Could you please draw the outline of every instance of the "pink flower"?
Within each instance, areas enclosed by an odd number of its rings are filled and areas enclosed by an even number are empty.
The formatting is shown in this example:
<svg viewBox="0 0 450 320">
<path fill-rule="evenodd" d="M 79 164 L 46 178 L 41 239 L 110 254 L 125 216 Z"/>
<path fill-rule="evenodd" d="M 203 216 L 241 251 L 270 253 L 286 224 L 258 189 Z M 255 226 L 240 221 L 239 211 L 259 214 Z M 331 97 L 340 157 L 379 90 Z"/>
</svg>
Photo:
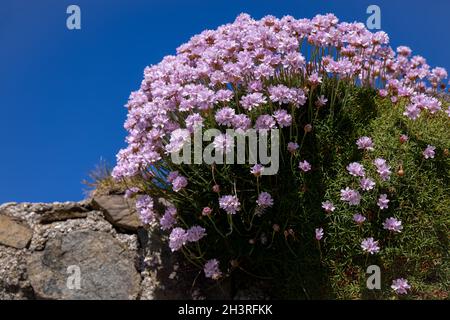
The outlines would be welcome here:
<svg viewBox="0 0 450 320">
<path fill-rule="evenodd" d="M 178 192 L 182 189 L 186 187 L 188 183 L 188 180 L 183 176 L 177 176 L 172 182 L 173 191 Z"/>
<path fill-rule="evenodd" d="M 287 144 L 287 148 L 290 153 L 294 153 L 299 147 L 300 146 L 296 143 L 294 142 L 290 142 Z"/>
<path fill-rule="evenodd" d="M 258 106 L 266 103 L 266 99 L 263 95 L 262 93 L 256 92 L 255 92 L 242 97 L 240 101 L 241 104 L 243 108 L 249 111 L 250 111 L 254 108 L 258 107 Z"/>
<path fill-rule="evenodd" d="M 324 201 L 326 202 L 322 202 L 322 208 L 328 213 L 332 212 L 336 209 L 335 208 L 332 202 L 330 201 Z"/>
<path fill-rule="evenodd" d="M 161 216 L 160 223 L 160 225 L 162 230 L 167 230 L 171 229 L 176 222 L 175 215 L 176 217 L 176 208 L 174 207 L 170 207 L 166 209 L 165 213 L 162 218 Z"/>
<path fill-rule="evenodd" d="M 139 214 L 140 220 L 145 224 L 149 224 L 155 221 L 156 217 L 156 213 L 154 211 L 153 207 L 154 205 L 153 200 L 150 196 L 146 195 L 142 195 L 137 199 L 136 203 L 136 207 L 137 211 Z"/>
<path fill-rule="evenodd" d="M 354 176 L 357 176 L 364 177 L 365 173 L 364 167 L 360 164 L 356 162 L 352 162 L 354 163 L 350 163 L 346 168 L 349 173 Z"/>
<path fill-rule="evenodd" d="M 204 267 L 204 271 L 205 275 L 207 278 L 211 278 L 215 280 L 219 279 L 222 275 L 222 273 L 219 268 L 219 261 L 216 259 L 212 259 L 208 261 L 207 261 Z"/>
<path fill-rule="evenodd" d="M 380 251 L 380 247 L 378 245 L 378 241 L 373 241 L 375 240 L 371 237 L 364 239 L 361 244 L 361 249 L 362 247 L 363 251 L 370 253 L 368 254 L 373 254 L 378 252 Z"/>
<path fill-rule="evenodd" d="M 266 192 L 261 192 L 258 197 L 258 198 L 256 202 L 257 203 L 259 207 L 264 208 L 272 207 L 274 202 L 270 194 Z"/>
<path fill-rule="evenodd" d="M 375 183 L 372 179 L 368 178 L 362 178 L 360 181 L 360 186 L 362 190 L 367 191 L 374 189 Z"/>
<path fill-rule="evenodd" d="M 226 134 L 221 134 L 215 137 L 213 143 L 213 145 L 216 151 L 222 154 L 225 154 L 231 152 L 231 151 L 234 146 L 234 138 L 228 134 L 224 133 Z"/>
<path fill-rule="evenodd" d="M 308 79 L 308 81 L 309 81 L 311 85 L 316 86 L 322 82 L 322 77 L 319 76 L 317 72 L 312 74 L 311 74 Z"/>
<path fill-rule="evenodd" d="M 274 118 L 270 115 L 262 115 L 258 117 L 255 124 L 255 128 L 258 130 L 264 129 L 268 130 L 271 129 L 276 128 L 276 123 Z"/>
<path fill-rule="evenodd" d="M 232 126 L 235 115 L 235 110 L 231 108 L 227 107 L 225 107 L 218 110 L 215 115 L 215 119 L 218 124 L 230 127 Z"/>
<path fill-rule="evenodd" d="M 209 207 L 204 207 L 202 210 L 202 214 L 203 216 L 207 216 L 211 215 L 212 211 L 213 210 Z"/>
<path fill-rule="evenodd" d="M 389 217 L 391 218 L 387 218 L 383 224 L 383 228 L 394 232 L 400 233 L 403 228 L 402 223 L 401 221 L 393 217 Z"/>
<path fill-rule="evenodd" d="M 302 171 L 307 172 L 311 170 L 311 166 L 308 161 L 304 160 L 305 161 L 300 161 L 298 166 Z"/>
<path fill-rule="evenodd" d="M 240 211 L 240 203 L 237 197 L 237 196 L 230 195 L 226 195 L 219 198 L 219 207 L 226 211 L 227 214 L 236 214 L 237 211 Z"/>
<path fill-rule="evenodd" d="M 251 168 L 250 172 L 252 172 L 250 173 L 257 177 L 261 176 L 264 169 L 264 168 L 265 167 L 260 164 L 256 164 Z"/>
<path fill-rule="evenodd" d="M 325 106 L 328 101 L 327 98 L 324 97 L 324 95 L 320 95 L 322 96 L 318 97 L 317 102 L 316 100 L 315 104 L 317 107 L 321 107 Z"/>
<path fill-rule="evenodd" d="M 374 151 L 372 139 L 370 137 L 364 136 L 362 137 L 360 137 L 356 142 L 358 149 L 366 150 L 369 151 Z"/>
<path fill-rule="evenodd" d="M 423 155 L 425 159 L 434 158 L 435 154 L 435 150 L 436 148 L 434 146 L 428 145 L 426 149 L 423 151 Z"/>
<path fill-rule="evenodd" d="M 377 171 L 383 181 L 386 181 L 390 179 L 391 171 L 389 166 L 387 165 L 386 160 L 385 160 L 381 158 L 376 158 L 373 163 L 374 163 L 377 168 Z"/>
<path fill-rule="evenodd" d="M 353 221 L 359 225 L 361 225 L 366 219 L 367 218 L 360 214 L 357 214 L 353 215 Z"/>
<path fill-rule="evenodd" d="M 402 134 L 399 139 L 401 143 L 404 143 L 408 141 L 409 139 L 409 137 L 407 135 L 403 134 Z"/>
<path fill-rule="evenodd" d="M 377 202 L 377 204 L 381 210 L 386 209 L 388 208 L 388 204 L 390 200 L 388 199 L 386 194 L 381 194 Z"/>
<path fill-rule="evenodd" d="M 407 294 L 407 289 L 408 291 L 411 287 L 406 279 L 402 278 L 397 279 L 393 280 L 391 287 L 397 294 Z"/>
<path fill-rule="evenodd" d="M 323 228 L 316 228 L 315 231 L 315 237 L 317 241 L 320 241 L 322 238 L 324 234 Z"/>
<path fill-rule="evenodd" d="M 361 200 L 361 196 L 358 191 L 351 189 L 348 187 L 346 187 L 346 189 L 341 190 L 341 200 L 349 203 L 349 205 L 359 205 Z"/>
<path fill-rule="evenodd" d="M 169 237 L 169 246 L 172 252 L 176 251 L 182 248 L 182 246 L 186 244 L 188 240 L 188 235 L 186 231 L 182 228 L 178 227 L 173 229 Z"/>
<path fill-rule="evenodd" d="M 198 241 L 205 236 L 206 236 L 206 231 L 203 227 L 199 226 L 194 226 L 187 230 L 187 241 L 192 242 L 196 242 Z"/>
<path fill-rule="evenodd" d="M 280 127 L 281 128 L 290 126 L 292 122 L 292 117 L 291 115 L 287 113 L 287 111 L 283 109 L 279 109 L 274 112 L 273 116 L 277 122 Z"/>
<path fill-rule="evenodd" d="M 187 116 L 186 121 L 185 119 L 186 127 L 190 132 L 194 132 L 197 129 L 203 127 L 203 122 L 204 120 L 199 113 L 195 113 L 194 114 Z"/>
</svg>

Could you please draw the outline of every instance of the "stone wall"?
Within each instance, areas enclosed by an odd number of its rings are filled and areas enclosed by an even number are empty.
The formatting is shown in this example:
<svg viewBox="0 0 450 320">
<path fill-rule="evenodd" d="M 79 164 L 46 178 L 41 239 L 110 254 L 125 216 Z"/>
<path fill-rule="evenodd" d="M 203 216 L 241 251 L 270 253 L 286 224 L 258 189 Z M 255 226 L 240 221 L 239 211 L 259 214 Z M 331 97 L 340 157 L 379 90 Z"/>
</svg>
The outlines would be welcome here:
<svg viewBox="0 0 450 320">
<path fill-rule="evenodd" d="M 134 204 L 120 195 L 106 195 L 79 202 L 51 203 L 7 203 L 0 206 L 0 299 L 205 299 L 232 299 L 230 281 L 226 279 L 219 283 L 205 279 L 202 273 L 185 263 L 182 258 L 169 252 L 164 236 L 157 231 L 150 231 L 142 226 L 134 209 Z"/>
</svg>

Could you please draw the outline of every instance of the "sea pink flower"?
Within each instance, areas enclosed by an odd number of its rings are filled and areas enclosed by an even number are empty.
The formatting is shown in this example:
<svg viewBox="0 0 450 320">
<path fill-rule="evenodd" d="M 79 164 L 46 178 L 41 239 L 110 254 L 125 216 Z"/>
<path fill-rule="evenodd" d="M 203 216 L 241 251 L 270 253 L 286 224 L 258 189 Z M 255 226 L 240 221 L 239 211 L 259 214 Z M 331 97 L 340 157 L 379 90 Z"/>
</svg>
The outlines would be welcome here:
<svg viewBox="0 0 450 320">
<path fill-rule="evenodd" d="M 383 181 L 386 181 L 390 179 L 391 171 L 389 166 L 387 165 L 386 160 L 385 160 L 381 158 L 376 158 L 373 163 L 374 163 L 377 168 L 377 171 Z"/>
<path fill-rule="evenodd" d="M 407 292 L 411 287 L 406 279 L 402 278 L 400 278 L 392 281 L 392 283 L 391 288 L 398 294 L 407 294 Z"/>
<path fill-rule="evenodd" d="M 264 166 L 263 166 L 260 164 L 256 164 L 251 168 L 250 172 L 252 172 L 250 173 L 257 177 L 262 175 L 263 169 L 264 171 Z"/>
<path fill-rule="evenodd" d="M 207 216 L 211 215 L 212 211 L 213 210 L 209 207 L 204 207 L 202 210 L 202 214 L 203 216 Z"/>
<path fill-rule="evenodd" d="M 196 242 L 203 238 L 205 235 L 206 237 L 206 231 L 203 227 L 199 226 L 194 226 L 187 230 L 187 241 L 192 242 Z"/>
<path fill-rule="evenodd" d="M 345 188 L 347 189 L 342 189 L 341 192 L 341 200 L 346 202 L 350 204 L 348 205 L 359 205 L 361 200 L 361 196 L 358 191 L 351 189 L 348 187 Z"/>
<path fill-rule="evenodd" d="M 287 144 L 287 148 L 290 153 L 294 153 L 299 147 L 300 146 L 296 143 L 294 142 L 290 142 Z"/>
<path fill-rule="evenodd" d="M 354 176 L 358 176 L 363 177 L 365 176 L 365 171 L 363 166 L 357 162 L 352 162 L 354 163 L 350 163 L 346 168 L 349 173 Z"/>
<path fill-rule="evenodd" d="M 387 195 L 385 194 L 381 194 L 377 202 L 377 204 L 381 210 L 386 209 L 388 208 L 388 204 L 390 201 L 387 197 Z"/>
<path fill-rule="evenodd" d="M 401 221 L 393 217 L 389 217 L 391 218 L 387 218 L 383 224 L 383 228 L 394 232 L 400 233 L 403 228 L 402 223 Z"/>
<path fill-rule="evenodd" d="M 360 137 L 356 142 L 358 149 L 366 150 L 369 151 L 374 151 L 372 139 L 370 137 L 364 136 L 362 137 Z"/>
<path fill-rule="evenodd" d="M 160 225 L 162 230 L 167 230 L 171 229 L 176 222 L 176 212 L 177 212 L 175 207 L 168 207 L 165 212 L 165 214 L 161 217 L 160 221 Z"/>
<path fill-rule="evenodd" d="M 408 141 L 409 139 L 409 137 L 407 135 L 403 134 L 402 134 L 399 139 L 401 143 L 404 143 Z"/>
<path fill-rule="evenodd" d="M 332 202 L 327 200 L 328 201 L 322 202 L 322 208 L 328 213 L 332 212 L 336 209 L 335 208 Z"/>
<path fill-rule="evenodd" d="M 182 189 L 186 187 L 188 183 L 188 181 L 186 178 L 186 177 L 179 175 L 172 181 L 172 185 L 173 191 L 178 192 Z"/>
<path fill-rule="evenodd" d="M 359 225 L 361 225 L 366 219 L 367 218 L 360 214 L 357 214 L 353 215 L 353 221 Z"/>
<path fill-rule="evenodd" d="M 317 241 L 320 241 L 322 238 L 324 234 L 323 228 L 316 228 L 315 231 L 315 237 Z"/>
<path fill-rule="evenodd" d="M 149 224 L 155 221 L 156 217 L 156 214 L 153 208 L 154 204 L 153 200 L 150 196 L 146 195 L 143 195 L 139 196 L 136 202 L 136 209 L 139 214 L 140 220 L 145 224 Z"/>
<path fill-rule="evenodd" d="M 265 129 L 267 130 L 276 128 L 276 123 L 274 117 L 273 117 L 270 115 L 260 115 L 257 119 L 255 124 L 255 128 L 258 130 Z"/>
<path fill-rule="evenodd" d="M 208 261 L 207 261 L 204 267 L 204 271 L 205 275 L 207 278 L 211 278 L 215 280 L 219 279 L 222 275 L 222 273 L 219 268 L 219 261 L 216 259 L 212 259 Z"/>
<path fill-rule="evenodd" d="M 258 198 L 256 202 L 257 203 L 259 207 L 264 208 L 272 207 L 274 202 L 273 203 L 273 199 L 269 193 L 265 192 L 261 192 L 258 197 Z"/>
<path fill-rule="evenodd" d="M 362 178 L 360 181 L 360 186 L 362 190 L 367 191 L 374 189 L 375 183 L 372 179 L 368 178 Z"/>
<path fill-rule="evenodd" d="M 308 161 L 304 160 L 305 161 L 300 161 L 298 166 L 302 171 L 307 172 L 311 170 L 311 166 Z"/>
<path fill-rule="evenodd" d="M 186 244 L 188 240 L 188 235 L 186 231 L 182 228 L 178 227 L 173 229 L 169 237 L 169 246 L 172 252 L 176 251 L 182 248 L 182 246 Z"/>
<path fill-rule="evenodd" d="M 435 149 L 437 149 L 433 146 L 432 145 L 428 145 L 426 149 L 423 151 L 423 155 L 425 159 L 434 158 L 435 154 Z"/>
<path fill-rule="evenodd" d="M 215 119 L 218 124 L 230 127 L 232 126 L 235 115 L 235 110 L 231 108 L 227 107 L 225 107 L 218 110 L 215 115 Z"/>
<path fill-rule="evenodd" d="M 226 132 L 225 134 L 221 134 L 215 137 L 213 143 L 213 145 L 216 151 L 220 153 L 225 154 L 231 152 L 231 151 L 234 146 L 234 138 L 228 134 Z"/>
<path fill-rule="evenodd" d="M 263 95 L 262 93 L 256 92 L 255 92 L 242 97 L 240 101 L 241 104 L 243 108 L 249 111 L 250 111 L 254 108 L 258 107 L 258 106 L 266 103 L 266 99 Z"/>
<path fill-rule="evenodd" d="M 292 117 L 291 115 L 287 113 L 287 111 L 283 109 L 279 109 L 274 112 L 273 117 L 277 122 L 280 128 L 287 127 L 291 125 L 292 123 Z"/>
<path fill-rule="evenodd" d="M 328 100 L 324 95 L 320 95 L 322 96 L 318 97 L 315 103 L 315 104 L 317 107 L 321 107 L 325 106 L 328 101 Z"/>
<path fill-rule="evenodd" d="M 237 211 L 240 211 L 240 203 L 237 197 L 237 196 L 230 195 L 226 195 L 219 198 L 219 207 L 226 211 L 227 214 L 236 214 Z"/>
<path fill-rule="evenodd" d="M 371 237 L 364 239 L 361 244 L 361 248 L 366 252 L 370 254 L 372 254 L 376 253 L 380 251 L 380 248 L 378 244 L 378 241 L 376 241 Z"/>
</svg>

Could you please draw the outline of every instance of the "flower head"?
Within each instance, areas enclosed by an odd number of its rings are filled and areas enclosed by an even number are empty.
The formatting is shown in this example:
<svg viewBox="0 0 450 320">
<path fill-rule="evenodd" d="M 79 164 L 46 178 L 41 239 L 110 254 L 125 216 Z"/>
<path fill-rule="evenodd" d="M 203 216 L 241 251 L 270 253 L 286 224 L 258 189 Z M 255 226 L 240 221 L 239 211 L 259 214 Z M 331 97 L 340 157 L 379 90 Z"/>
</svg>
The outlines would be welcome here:
<svg viewBox="0 0 450 320">
<path fill-rule="evenodd" d="M 219 198 L 219 206 L 229 214 L 236 214 L 237 211 L 240 211 L 240 203 L 237 197 L 237 196 L 230 195 L 226 195 Z"/>
<path fill-rule="evenodd" d="M 358 176 L 363 177 L 365 176 L 365 171 L 363 165 L 362 165 L 357 162 L 352 162 L 354 163 L 350 163 L 346 168 L 349 173 L 354 176 Z"/>
<path fill-rule="evenodd" d="M 367 218 L 360 214 L 357 214 L 353 215 L 353 221 L 359 225 L 361 225 L 366 219 Z"/>
<path fill-rule="evenodd" d="M 336 209 L 335 208 L 332 202 L 327 200 L 328 201 L 322 202 L 322 208 L 328 213 L 332 212 Z"/>
<path fill-rule="evenodd" d="M 256 202 L 260 208 L 267 208 L 273 206 L 273 199 L 269 193 L 267 192 L 261 192 L 258 197 L 257 201 Z"/>
<path fill-rule="evenodd" d="M 311 166 L 309 162 L 305 160 L 304 161 L 300 161 L 298 166 L 302 171 L 307 172 L 311 170 Z"/>
<path fill-rule="evenodd" d="M 374 189 L 375 183 L 372 179 L 368 178 L 362 178 L 360 181 L 360 186 L 362 190 L 367 191 Z"/>
<path fill-rule="evenodd" d="M 178 227 L 173 229 L 169 237 L 169 246 L 172 251 L 176 251 L 182 248 L 182 246 L 186 244 L 188 240 L 188 235 L 186 231 L 182 228 Z"/>
<path fill-rule="evenodd" d="M 377 202 L 377 204 L 381 210 L 386 209 L 388 208 L 388 204 L 390 201 L 387 197 L 387 195 L 385 194 L 381 194 Z"/>
<path fill-rule="evenodd" d="M 407 294 L 407 289 L 408 291 L 411 287 L 406 279 L 402 278 L 397 279 L 393 280 L 391 287 L 397 294 Z"/>
<path fill-rule="evenodd" d="M 436 148 L 434 146 L 428 145 L 426 149 L 423 151 L 423 155 L 425 159 L 434 158 L 435 154 L 435 150 Z"/>
<path fill-rule="evenodd" d="M 205 236 L 206 236 L 206 231 L 203 227 L 199 226 L 194 226 L 187 230 L 187 241 L 192 242 L 196 242 L 198 241 Z"/>
<path fill-rule="evenodd" d="M 356 142 L 358 149 L 360 149 L 370 151 L 374 150 L 373 145 L 372 139 L 370 137 L 364 136 L 362 137 L 360 137 Z"/>
<path fill-rule="evenodd" d="M 294 153 L 299 147 L 300 146 L 296 143 L 294 142 L 290 142 L 287 144 L 287 148 L 290 153 Z"/>
<path fill-rule="evenodd" d="M 383 224 L 383 228 L 390 231 L 400 233 L 403 228 L 402 223 L 401 221 L 393 217 L 389 217 L 391 218 L 387 218 Z"/>
<path fill-rule="evenodd" d="M 361 244 L 361 248 L 366 252 L 370 254 L 372 254 L 376 253 L 380 251 L 380 247 L 378 245 L 378 241 L 376 241 L 371 237 L 364 239 Z"/>
<path fill-rule="evenodd" d="M 347 189 L 342 189 L 341 192 L 341 200 L 346 202 L 350 204 L 348 205 L 359 205 L 361 200 L 361 196 L 358 191 L 351 189 L 348 187 L 345 188 Z"/>
<path fill-rule="evenodd" d="M 204 271 L 205 275 L 207 278 L 211 278 L 215 280 L 219 279 L 222 275 L 222 273 L 219 268 L 219 261 L 216 259 L 212 259 L 208 261 L 207 261 L 204 267 Z"/>
<path fill-rule="evenodd" d="M 265 167 L 260 164 L 256 164 L 251 168 L 250 172 L 252 172 L 250 173 L 257 177 L 261 176 L 264 169 L 264 168 Z"/>
<path fill-rule="evenodd" d="M 316 228 L 315 231 L 315 239 L 318 241 L 320 241 L 322 238 L 324 234 L 323 228 Z"/>
</svg>

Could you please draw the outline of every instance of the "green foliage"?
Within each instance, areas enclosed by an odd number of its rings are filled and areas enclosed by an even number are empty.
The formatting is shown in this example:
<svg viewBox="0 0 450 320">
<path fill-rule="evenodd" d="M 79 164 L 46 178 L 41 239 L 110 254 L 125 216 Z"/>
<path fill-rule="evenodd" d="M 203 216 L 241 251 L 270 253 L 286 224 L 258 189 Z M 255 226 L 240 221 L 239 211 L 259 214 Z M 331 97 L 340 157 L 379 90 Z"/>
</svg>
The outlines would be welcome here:
<svg viewBox="0 0 450 320">
<path fill-rule="evenodd" d="M 402 115 L 405 101 L 392 104 L 389 99 L 378 97 L 373 89 L 361 88 L 328 79 L 321 86 L 310 91 L 307 104 L 294 114 L 292 127 L 282 129 L 281 140 L 280 169 L 277 175 L 257 178 L 250 174 L 251 165 L 175 165 L 168 160 L 150 169 L 155 176 L 151 181 L 144 179 L 135 182 L 141 189 L 153 196 L 166 198 L 177 207 L 179 225 L 185 228 L 199 224 L 207 229 L 207 240 L 182 249 L 187 259 L 200 268 L 206 259 L 217 258 L 221 263 L 221 268 L 239 282 L 249 277 L 265 279 L 273 284 L 275 298 L 297 298 L 387 299 L 397 297 L 390 287 L 393 279 L 406 278 L 413 288 L 409 298 L 446 298 L 449 287 L 448 232 L 450 225 L 450 158 L 447 151 L 450 146 L 449 119 L 443 111 L 436 114 L 423 113 L 418 120 L 412 121 Z M 377 181 L 374 190 L 363 192 L 361 205 L 351 207 L 340 200 L 340 190 L 348 187 L 358 189 L 359 180 L 347 173 L 346 166 L 351 162 L 359 162 L 364 165 L 367 175 Z M 227 215 L 219 208 L 218 197 L 228 194 L 238 194 L 242 209 L 235 215 Z M 366 286 L 366 267 L 373 264 L 380 266 L 382 273 L 382 290 L 368 290 Z M 189 187 L 176 194 L 164 178 L 168 172 L 177 170 L 189 179 Z M 379 157 L 385 159 L 393 171 L 389 181 L 381 181 L 372 160 Z M 257 196 L 262 191 L 268 191 L 274 199 L 274 206 L 261 212 L 254 208 Z M 379 241 L 381 252 L 368 256 L 360 247 L 362 239 L 372 237 Z M 383 228 L 384 219 L 394 217 L 402 221 L 404 228 L 401 233 L 393 234 Z M 375 151 L 359 151 L 355 143 L 360 136 L 371 136 L 375 146 Z M 376 203 L 379 195 L 386 193 L 390 201 L 388 209 L 380 211 Z M 300 160 L 305 158 L 313 165 L 312 171 L 303 174 L 297 167 Z M 428 144 L 436 146 L 435 159 L 424 159 L 422 153 Z M 337 208 L 333 213 L 327 213 L 320 207 L 324 200 L 331 200 Z M 301 149 L 292 155 L 285 149 L 288 141 L 297 141 Z M 324 94 L 330 103 L 319 109 L 311 103 Z M 352 219 L 356 212 L 368 217 L 362 226 L 358 226 Z M 319 243 L 315 238 L 315 230 L 321 226 L 326 234 Z M 201 216 L 202 208 L 207 206 L 213 209 L 212 216 Z M 400 143 L 400 134 L 409 135 L 407 143 Z M 214 127 L 214 121 L 211 114 L 205 127 Z M 307 133 L 303 128 L 307 123 L 312 123 L 313 130 Z M 220 192 L 216 194 L 211 188 L 216 184 L 220 186 Z M 261 113 L 274 110 L 269 103 Z"/>
</svg>

